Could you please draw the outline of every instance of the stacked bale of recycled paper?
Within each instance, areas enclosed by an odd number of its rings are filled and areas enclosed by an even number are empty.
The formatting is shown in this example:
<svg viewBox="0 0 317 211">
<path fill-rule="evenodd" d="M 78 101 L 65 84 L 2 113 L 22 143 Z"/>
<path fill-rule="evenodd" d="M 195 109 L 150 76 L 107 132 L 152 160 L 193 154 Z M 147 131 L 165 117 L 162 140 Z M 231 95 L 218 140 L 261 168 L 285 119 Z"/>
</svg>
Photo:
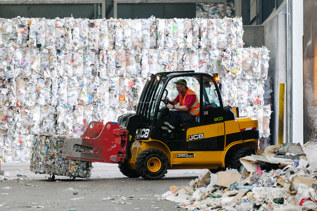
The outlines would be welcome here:
<svg viewBox="0 0 317 211">
<path fill-rule="evenodd" d="M 227 17 L 234 17 L 234 12 L 235 14 L 233 1 L 227 0 L 228 1 L 223 1 L 223 3 L 217 2 L 219 3 L 196 3 L 196 17 L 201 18 L 211 18 L 215 19 Z"/>
<path fill-rule="evenodd" d="M 30 160 L 31 160 L 30 165 L 30 170 L 36 173 L 43 174 L 58 175 L 62 176 L 86 178 L 90 177 L 92 167 L 91 162 L 79 161 L 75 161 L 67 159 L 62 158 L 62 150 L 65 139 L 65 137 L 47 136 L 41 135 L 43 136 L 35 136 L 34 143 Z"/>
<path fill-rule="evenodd" d="M 24 18 L 19 17 L 11 19 L 0 19 L 0 155 L 2 160 L 28 161 L 34 135 L 78 137 L 82 134 L 90 121 L 116 121 L 119 115 L 136 110 L 136 106 L 146 78 L 152 74 L 163 71 L 176 71 L 193 70 L 212 74 L 219 73 L 223 80 L 223 96 L 225 105 L 239 106 L 241 114 L 255 117 L 260 120 L 261 137 L 268 137 L 270 133 L 266 125 L 269 121 L 270 107 L 263 104 L 264 81 L 267 77 L 268 65 L 268 50 L 264 48 L 243 48 L 243 31 L 241 18 L 207 19 L 200 18 L 190 19 L 112 19 L 108 20 L 102 19 L 95 20 L 67 18 L 62 19 Z"/>
</svg>

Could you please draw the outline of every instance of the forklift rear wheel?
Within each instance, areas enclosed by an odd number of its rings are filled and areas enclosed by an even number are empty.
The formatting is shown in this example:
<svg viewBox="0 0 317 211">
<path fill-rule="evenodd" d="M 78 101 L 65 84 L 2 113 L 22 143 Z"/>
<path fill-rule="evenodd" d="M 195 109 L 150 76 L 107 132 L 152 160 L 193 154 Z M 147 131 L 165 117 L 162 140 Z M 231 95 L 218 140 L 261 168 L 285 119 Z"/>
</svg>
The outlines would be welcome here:
<svg viewBox="0 0 317 211">
<path fill-rule="evenodd" d="M 123 162 L 125 163 L 119 164 L 119 166 L 118 166 L 122 174 L 130 178 L 138 178 L 140 176 L 138 172 L 135 170 L 131 169 L 131 168 L 128 162 L 127 161 Z"/>
<path fill-rule="evenodd" d="M 167 170 L 168 160 L 166 156 L 161 150 L 153 149 L 147 149 L 142 152 L 137 158 L 136 165 L 136 169 L 138 172 L 144 179 L 153 180 L 159 179 L 163 177 L 167 172 Z"/>
<path fill-rule="evenodd" d="M 255 149 L 253 148 L 248 148 L 244 147 L 237 150 L 237 151 L 230 155 L 229 155 L 226 167 L 231 168 L 232 168 L 236 169 L 240 171 L 242 169 L 242 165 L 240 161 L 240 158 L 253 154 L 255 154 Z"/>
</svg>

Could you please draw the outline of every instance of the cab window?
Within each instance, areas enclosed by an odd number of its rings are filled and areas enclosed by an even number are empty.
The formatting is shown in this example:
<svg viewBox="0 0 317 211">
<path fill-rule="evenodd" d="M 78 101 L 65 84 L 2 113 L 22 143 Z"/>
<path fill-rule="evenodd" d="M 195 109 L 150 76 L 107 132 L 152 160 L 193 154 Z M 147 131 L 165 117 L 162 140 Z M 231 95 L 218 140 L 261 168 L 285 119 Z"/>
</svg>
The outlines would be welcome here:
<svg viewBox="0 0 317 211">
<path fill-rule="evenodd" d="M 203 99 L 202 104 L 203 102 L 203 107 L 204 109 L 215 108 L 220 107 L 220 103 L 218 95 L 216 90 L 216 86 L 212 80 L 210 79 L 204 78 L 203 89 Z"/>
<path fill-rule="evenodd" d="M 178 93 L 177 88 L 176 90 L 176 85 L 177 84 L 173 83 L 181 79 L 185 79 L 187 83 L 187 87 L 195 92 L 197 97 L 198 102 L 200 102 L 200 85 L 199 80 L 192 76 L 183 76 L 179 77 L 176 77 L 170 80 L 167 85 L 166 88 L 166 89 L 168 92 L 168 97 L 170 101 L 172 101 L 177 97 Z"/>
</svg>

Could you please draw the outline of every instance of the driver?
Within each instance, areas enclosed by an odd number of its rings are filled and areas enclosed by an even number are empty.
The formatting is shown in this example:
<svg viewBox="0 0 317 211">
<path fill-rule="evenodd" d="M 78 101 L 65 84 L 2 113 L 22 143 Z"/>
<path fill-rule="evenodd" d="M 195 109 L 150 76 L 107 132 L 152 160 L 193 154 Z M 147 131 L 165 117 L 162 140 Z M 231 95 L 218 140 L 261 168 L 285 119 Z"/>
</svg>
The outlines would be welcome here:
<svg viewBox="0 0 317 211">
<path fill-rule="evenodd" d="M 195 121 L 195 117 L 198 117 L 200 113 L 200 103 L 198 102 L 198 98 L 194 91 L 188 88 L 187 86 L 187 82 L 185 79 L 181 79 L 175 82 L 178 93 L 177 97 L 172 101 L 171 101 L 167 98 L 168 103 L 166 108 L 170 109 L 170 110 L 168 114 L 164 119 L 165 119 L 164 125 L 163 123 L 162 129 L 167 130 L 170 134 L 174 128 L 182 123 L 187 122 L 193 122 Z"/>
</svg>

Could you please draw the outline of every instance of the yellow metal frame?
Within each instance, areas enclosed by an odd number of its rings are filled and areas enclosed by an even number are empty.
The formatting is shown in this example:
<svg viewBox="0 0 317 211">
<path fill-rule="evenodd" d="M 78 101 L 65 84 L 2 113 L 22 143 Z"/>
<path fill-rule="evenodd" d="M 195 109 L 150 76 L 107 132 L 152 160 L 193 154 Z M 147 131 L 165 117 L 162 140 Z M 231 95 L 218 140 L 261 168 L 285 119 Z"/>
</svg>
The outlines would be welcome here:
<svg viewBox="0 0 317 211">
<path fill-rule="evenodd" d="M 151 149 L 152 148 L 160 150 L 165 153 L 168 159 L 170 169 L 188 169 L 192 168 L 199 169 L 203 168 L 214 169 L 219 167 L 224 168 L 225 166 L 225 158 L 228 151 L 233 147 L 237 145 L 246 144 L 252 144 L 257 145 L 258 143 L 257 139 L 242 140 L 234 142 L 225 147 L 224 151 L 170 151 L 166 144 L 158 140 L 152 139 L 148 139 L 150 140 L 135 141 L 131 148 L 132 152 L 132 156 L 129 162 L 132 169 L 136 169 L 135 168 L 136 159 L 141 152 L 147 149 Z M 194 158 L 178 158 L 177 155 L 180 154 L 194 154 Z M 154 169 L 153 172 L 157 172 Z"/>
<path fill-rule="evenodd" d="M 150 149 L 157 149 L 163 152 L 168 159 L 170 169 L 182 169 L 197 168 L 195 169 L 203 168 L 214 169 L 220 167 L 225 167 L 226 156 L 229 150 L 238 145 L 242 145 L 249 144 L 257 147 L 258 139 L 238 140 L 227 145 L 226 135 L 240 133 L 240 128 L 258 128 L 258 121 L 248 118 L 239 119 L 206 125 L 189 128 L 186 133 L 186 142 L 195 141 L 197 140 L 189 140 L 189 136 L 195 136 L 199 138 L 199 134 L 203 134 L 203 139 L 212 138 L 216 138 L 220 136 L 224 136 L 224 146 L 226 146 L 223 151 L 170 151 L 169 147 L 162 141 L 150 138 L 147 140 L 138 140 L 134 141 L 131 147 L 131 153 L 132 157 L 129 161 L 131 168 L 135 169 L 136 160 L 139 154 L 145 150 Z M 155 172 L 160 165 L 155 159 L 155 156 L 147 166 L 149 170 Z"/>
</svg>

